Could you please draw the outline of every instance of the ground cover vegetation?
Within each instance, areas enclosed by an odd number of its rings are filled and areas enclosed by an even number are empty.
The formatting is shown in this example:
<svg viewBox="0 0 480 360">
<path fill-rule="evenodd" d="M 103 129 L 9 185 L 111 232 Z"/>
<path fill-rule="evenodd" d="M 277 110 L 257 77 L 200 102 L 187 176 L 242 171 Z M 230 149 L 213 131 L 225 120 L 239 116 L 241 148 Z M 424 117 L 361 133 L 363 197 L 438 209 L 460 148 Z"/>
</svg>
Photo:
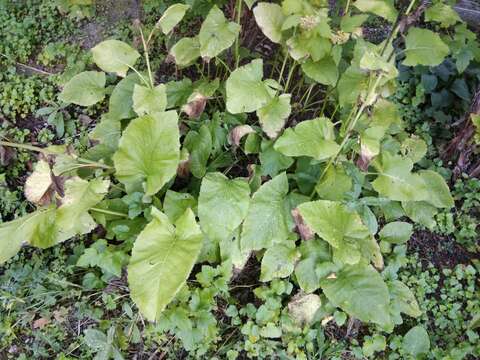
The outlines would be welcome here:
<svg viewBox="0 0 480 360">
<path fill-rule="evenodd" d="M 0 2 L 0 121 L 0 359 L 96 359 L 475 359 L 480 357 L 479 247 L 480 163 L 477 144 L 480 137 L 479 105 L 480 49 L 476 34 L 463 23 L 448 1 L 285 0 L 273 2 L 248 0 L 52 1 Z"/>
</svg>

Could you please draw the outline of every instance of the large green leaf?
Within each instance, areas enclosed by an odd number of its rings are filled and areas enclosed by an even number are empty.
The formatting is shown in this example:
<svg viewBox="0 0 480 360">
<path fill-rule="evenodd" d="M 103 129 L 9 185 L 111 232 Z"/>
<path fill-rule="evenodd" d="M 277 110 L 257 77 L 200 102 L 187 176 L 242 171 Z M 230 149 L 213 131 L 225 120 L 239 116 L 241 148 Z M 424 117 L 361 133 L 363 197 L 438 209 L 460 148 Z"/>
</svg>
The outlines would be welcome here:
<svg viewBox="0 0 480 360">
<path fill-rule="evenodd" d="M 347 192 L 349 192 L 352 188 L 352 178 L 348 175 L 346 173 L 343 166 L 331 166 L 326 172 L 320 182 L 319 181 L 315 187 L 317 193 L 321 199 L 337 201 L 343 200 Z"/>
<path fill-rule="evenodd" d="M 95 146 L 103 146 L 110 155 L 117 149 L 119 140 L 121 135 L 121 122 L 116 118 L 115 118 L 108 113 L 103 115 L 100 122 L 96 126 L 90 134 L 90 138 L 95 141 L 99 141 L 99 145 Z"/>
<path fill-rule="evenodd" d="M 350 264 L 354 264 L 359 262 L 362 256 L 366 243 L 364 239 L 370 239 L 370 234 L 368 229 L 362 222 L 360 217 L 356 212 L 339 202 L 324 200 L 316 201 L 300 204 L 298 208 L 305 224 L 333 247 L 334 251 L 334 257 L 342 262 Z"/>
<path fill-rule="evenodd" d="M 381 240 L 386 241 L 393 244 L 402 244 L 407 242 L 410 238 L 413 233 L 413 226 L 408 223 L 399 221 L 395 221 L 387 224 L 382 229 L 379 234 Z"/>
<path fill-rule="evenodd" d="M 132 73 L 123 79 L 117 84 L 113 90 L 109 100 L 109 112 L 113 118 L 120 119 L 131 118 L 135 116 L 132 108 L 133 104 L 133 100 L 132 98 L 135 84 L 140 84 L 140 78 L 136 73 Z"/>
<path fill-rule="evenodd" d="M 186 149 L 190 152 L 189 161 L 189 167 L 190 171 L 194 176 L 198 178 L 202 178 L 205 174 L 207 169 L 207 163 L 212 151 L 212 137 L 210 131 L 205 124 L 200 127 L 198 132 L 191 130 L 187 135 L 185 139 L 183 144 Z"/>
<path fill-rule="evenodd" d="M 201 250 L 203 235 L 195 220 L 195 216 L 189 208 L 173 225 L 165 214 L 152 207 L 152 220 L 139 235 L 135 241 L 128 269 L 128 281 L 132 299 L 146 318 L 152 321 L 158 320 L 161 313 L 168 304 L 175 296 L 184 284 L 192 269 Z"/>
<path fill-rule="evenodd" d="M 422 355 L 428 354 L 430 349 L 430 340 L 427 332 L 423 326 L 417 325 L 409 330 L 405 335 L 403 339 L 402 347 L 404 352 L 416 358 Z"/>
<path fill-rule="evenodd" d="M 354 4 L 360 11 L 365 12 L 369 12 L 382 17 L 394 23 L 397 17 L 397 12 L 394 6 L 394 0 L 355 0 Z"/>
<path fill-rule="evenodd" d="M 59 231 L 57 241 L 58 242 L 66 240 L 76 235 L 87 234 L 97 226 L 95 221 L 87 211 L 101 201 L 107 192 L 111 181 L 98 178 L 89 181 L 78 178 L 73 178 L 65 181 L 65 196 L 61 199 L 61 204 L 56 213 L 56 225 Z M 40 247 L 47 247 L 55 244 L 46 243 L 42 238 L 42 244 L 32 243 L 32 245 Z"/>
<path fill-rule="evenodd" d="M 373 322 L 385 327 L 391 327 L 391 319 L 389 313 L 389 301 L 390 301 L 388 289 L 380 274 L 371 265 L 357 264 L 359 265 L 346 266 L 333 277 L 328 277 L 320 282 L 321 288 L 331 303 L 339 307 L 353 317 L 365 322 Z"/>
<path fill-rule="evenodd" d="M 124 132 L 120 140 L 118 149 L 113 157 L 117 179 L 126 186 L 127 192 L 140 191 L 144 190 L 147 195 L 152 195 L 159 191 L 176 173 L 179 162 L 180 151 L 178 117 L 175 111 L 162 112 L 151 116 L 145 116 L 132 120 Z"/>
<path fill-rule="evenodd" d="M 0 224 L 0 265 L 17 254 L 23 244 L 28 244 L 32 242 L 56 243 L 56 228 L 54 224 L 55 214 L 55 207 L 43 208 L 21 218 L 8 222 Z"/>
<path fill-rule="evenodd" d="M 167 103 L 166 88 L 164 84 L 157 85 L 155 88 L 152 88 L 136 84 L 135 83 L 133 93 L 133 108 L 138 115 L 143 115 L 147 114 L 152 115 L 155 113 L 159 113 L 164 111 L 166 107 Z"/>
<path fill-rule="evenodd" d="M 414 66 L 419 65 L 434 66 L 439 65 L 450 52 L 449 47 L 443 42 L 438 34 L 430 30 L 413 27 L 409 30 L 405 40 L 406 46 L 405 52 L 406 57 L 402 64 L 409 66 Z"/>
<path fill-rule="evenodd" d="M 280 244 L 275 246 L 268 248 L 262 258 L 261 268 L 260 281 L 267 282 L 277 278 L 284 278 L 290 275 L 294 270 L 295 263 L 299 255 L 298 250 L 293 246 L 289 246 Z"/>
<path fill-rule="evenodd" d="M 326 56 L 321 59 L 315 62 L 316 61 L 309 60 L 302 64 L 302 69 L 305 74 L 317 82 L 324 85 L 333 86 L 336 84 L 339 75 L 337 65 L 331 56 Z"/>
<path fill-rule="evenodd" d="M 272 3 L 261 2 L 256 5 L 253 11 L 255 19 L 258 25 L 266 37 L 270 39 L 273 43 L 280 43 L 282 39 L 282 26 L 285 20 L 284 14 L 280 5 Z"/>
<path fill-rule="evenodd" d="M 291 94 L 283 94 L 279 96 L 275 96 L 269 103 L 257 110 L 257 114 L 262 128 L 265 133 L 271 138 L 276 138 L 283 127 L 284 127 L 285 123 L 291 112 L 291 104 L 290 106 Z"/>
<path fill-rule="evenodd" d="M 269 247 L 277 243 L 281 243 L 287 240 L 289 233 L 289 217 L 292 217 L 289 213 L 286 201 L 286 196 L 289 188 L 286 173 L 281 173 L 271 180 L 263 184 L 254 194 L 243 226 L 241 238 L 241 246 L 242 250 L 258 250 Z"/>
<path fill-rule="evenodd" d="M 410 289 L 402 282 L 398 280 L 392 280 L 387 283 L 391 299 L 391 309 L 394 316 L 397 324 L 401 324 L 401 317 L 400 313 L 404 313 L 410 316 L 415 317 L 422 315 L 422 311 L 420 309 L 417 301 L 414 295 Z"/>
<path fill-rule="evenodd" d="M 450 208 L 454 206 L 454 202 L 449 190 L 448 186 L 442 176 L 435 172 L 431 170 L 423 170 L 418 172 L 420 176 L 426 185 L 428 192 L 428 196 L 425 200 L 431 204 L 438 208 Z"/>
<path fill-rule="evenodd" d="M 434 21 L 439 22 L 441 26 L 447 28 L 451 26 L 456 24 L 457 22 L 461 22 L 461 19 L 457 12 L 450 5 L 438 2 L 433 5 L 427 8 L 425 12 L 425 20 L 431 22 L 429 21 Z"/>
<path fill-rule="evenodd" d="M 184 67 L 190 65 L 200 56 L 200 45 L 198 37 L 184 37 L 177 42 L 170 50 L 169 54 L 173 58 L 177 66 Z"/>
<path fill-rule="evenodd" d="M 275 142 L 274 149 L 287 156 L 310 156 L 317 160 L 324 160 L 329 158 L 337 153 L 339 149 L 339 145 L 334 141 L 335 137 L 333 125 L 329 119 L 323 117 L 318 119 L 304 121 L 298 124 L 294 129 L 288 128 Z"/>
<path fill-rule="evenodd" d="M 160 19 L 159 18 L 158 24 L 165 35 L 169 33 L 183 18 L 186 12 L 191 6 L 178 3 L 172 5 L 165 11 Z"/>
<path fill-rule="evenodd" d="M 268 104 L 275 93 L 262 81 L 263 73 L 263 63 L 262 59 L 255 59 L 250 63 L 240 67 L 232 72 L 226 82 L 226 97 L 227 95 L 226 105 L 227 109 L 230 113 L 235 114 L 246 112 L 252 112 Z"/>
<path fill-rule="evenodd" d="M 117 40 L 107 40 L 100 43 L 91 49 L 93 56 L 93 60 L 99 68 L 106 72 L 112 72 L 116 73 L 120 76 L 125 77 L 127 72 L 135 63 L 140 56 L 138 52 L 129 45 L 124 42 Z"/>
<path fill-rule="evenodd" d="M 67 103 L 72 103 L 83 106 L 89 106 L 95 104 L 103 99 L 105 95 L 105 87 L 106 81 L 105 72 L 87 71 L 86 72 L 82 72 L 76 75 L 66 83 L 62 91 L 59 96 L 59 99 Z"/>
<path fill-rule="evenodd" d="M 240 31 L 240 26 L 234 22 L 228 22 L 223 13 L 215 4 L 210 11 L 202 24 L 199 35 L 200 49 L 200 53 L 203 58 L 209 59 L 215 57 L 228 48 L 233 44 Z"/>
<path fill-rule="evenodd" d="M 236 179 L 230 180 L 221 173 L 209 173 L 203 178 L 200 190 L 198 209 L 200 222 L 203 231 L 208 236 L 210 240 L 218 242 L 228 239 L 245 218 L 247 215 L 250 199 L 250 189 L 248 183 L 243 179 Z"/>
</svg>

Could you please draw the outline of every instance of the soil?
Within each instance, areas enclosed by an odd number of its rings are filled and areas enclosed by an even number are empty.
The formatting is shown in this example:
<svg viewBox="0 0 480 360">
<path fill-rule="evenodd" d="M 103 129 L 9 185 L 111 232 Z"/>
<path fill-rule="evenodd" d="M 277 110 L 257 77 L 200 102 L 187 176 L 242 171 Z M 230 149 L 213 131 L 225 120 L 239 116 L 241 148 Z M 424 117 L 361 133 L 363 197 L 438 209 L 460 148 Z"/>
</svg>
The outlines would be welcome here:
<svg viewBox="0 0 480 360">
<path fill-rule="evenodd" d="M 480 254 L 471 253 L 466 250 L 460 245 L 456 243 L 455 239 L 449 236 L 443 236 L 427 231 L 416 231 L 408 243 L 408 251 L 414 253 L 418 253 L 419 257 L 422 262 L 422 266 L 427 266 L 429 262 L 439 269 L 444 268 L 453 268 L 459 264 L 468 264 L 474 259 L 480 258 Z"/>
</svg>

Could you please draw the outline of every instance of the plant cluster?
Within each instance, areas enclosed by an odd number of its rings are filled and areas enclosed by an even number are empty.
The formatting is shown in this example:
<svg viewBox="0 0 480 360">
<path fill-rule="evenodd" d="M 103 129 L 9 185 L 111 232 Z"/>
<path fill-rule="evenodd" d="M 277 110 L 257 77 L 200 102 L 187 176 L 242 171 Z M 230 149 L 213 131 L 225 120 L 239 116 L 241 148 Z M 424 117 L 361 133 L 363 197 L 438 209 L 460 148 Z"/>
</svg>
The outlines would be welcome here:
<svg viewBox="0 0 480 360">
<path fill-rule="evenodd" d="M 366 0 L 347 1 L 341 12 L 331 12 L 326 1 L 285 0 L 275 3 L 237 0 L 231 21 L 217 5 L 209 6 L 199 30 L 179 39 L 172 32 L 188 11 L 196 10 L 180 3 L 169 6 L 149 33 L 138 23 L 144 67 L 135 67 L 142 55 L 133 45 L 109 38 L 90 50 L 96 68 L 81 72 L 68 79 L 58 97 L 62 103 L 43 111 L 62 134 L 63 110 L 75 106 L 94 108 L 93 114 L 104 111 L 89 136 L 89 150 L 80 153 L 67 146 L 55 145 L 43 148 L 1 140 L 0 145 L 40 152 L 39 160 L 25 184 L 25 197 L 38 208 L 25 216 L 0 225 L 0 263 L 10 260 L 26 245 L 45 249 L 72 238 L 88 234 L 101 225 L 104 233 L 90 235 L 94 241 L 75 262 L 80 268 L 101 270 L 84 274 L 82 286 L 93 290 L 121 275 L 126 265 L 130 296 L 145 319 L 159 322 L 153 326 L 159 337 L 174 336 L 192 356 L 204 356 L 221 337 L 216 323 L 219 299 L 228 298 L 228 283 L 242 272 L 249 259 L 256 258 L 260 264 L 259 281 L 264 284 L 253 291 L 260 304 L 230 305 L 223 311 L 233 327 L 239 327 L 243 341 L 228 348 L 220 346 L 216 354 L 233 359 L 243 352 L 252 357 L 278 353 L 285 357 L 305 358 L 341 354 L 322 342 L 322 325 L 333 320 L 340 327 L 348 320 L 369 323 L 378 331 L 390 333 L 407 319 L 420 317 L 422 312 L 408 284 L 397 274 L 401 260 L 384 261 L 384 256 L 400 253 L 414 231 L 411 222 L 431 227 L 438 212 L 453 208 L 454 202 L 444 178 L 422 161 L 427 151 L 427 143 L 409 131 L 395 102 L 391 100 L 399 75 L 396 65 L 397 55 L 404 67 L 422 65 L 431 72 L 450 54 L 459 73 L 478 55 L 478 48 L 452 8 L 439 0 L 426 10 L 425 22 L 445 30 L 437 32 L 411 24 L 417 13 L 415 0 L 398 11 L 392 1 Z M 242 16 L 247 6 L 264 36 L 279 52 L 273 63 L 242 47 Z M 85 330 L 85 339 L 98 358 L 120 358 L 121 345 L 114 326 L 99 330 Z M 175 63 L 177 78 L 157 84 L 150 54 L 160 31 L 165 36 L 166 60 Z M 416 325 L 407 332 L 401 343 L 406 354 L 415 357 L 428 353 L 426 328 Z M 362 37 L 361 25 L 373 14 L 392 24 L 389 36 L 377 45 Z M 374 335 L 353 351 L 369 357 L 386 347 L 385 336 Z M 116 306 L 106 297 L 106 306 Z"/>
</svg>

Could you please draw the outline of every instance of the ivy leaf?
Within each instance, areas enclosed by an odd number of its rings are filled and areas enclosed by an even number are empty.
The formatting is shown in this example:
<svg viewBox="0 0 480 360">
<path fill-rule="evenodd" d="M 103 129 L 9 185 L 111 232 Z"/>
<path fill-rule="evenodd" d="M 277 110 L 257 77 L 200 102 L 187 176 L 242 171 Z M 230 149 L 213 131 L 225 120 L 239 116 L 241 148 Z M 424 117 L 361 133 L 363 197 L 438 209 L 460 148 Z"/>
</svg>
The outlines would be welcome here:
<svg viewBox="0 0 480 360">
<path fill-rule="evenodd" d="M 200 55 L 200 43 L 198 37 L 193 37 L 189 38 L 185 37 L 180 40 L 170 49 L 169 54 L 173 58 L 177 66 L 183 67 L 191 65 Z"/>
<path fill-rule="evenodd" d="M 295 276 L 301 289 L 306 293 L 310 293 L 318 289 L 320 285 L 320 277 L 318 276 L 316 271 L 317 265 L 323 263 L 331 261 L 330 250 L 328 245 L 325 241 L 318 239 L 311 240 L 302 242 L 299 248 L 301 255 L 300 261 L 295 265 Z"/>
<path fill-rule="evenodd" d="M 210 11 L 202 24 L 199 35 L 200 51 L 201 56 L 206 59 L 211 59 L 218 55 L 233 44 L 240 31 L 240 26 L 234 22 L 228 22 L 223 13 L 215 4 Z"/>
<path fill-rule="evenodd" d="M 326 56 L 321 59 L 317 61 L 308 60 L 301 65 L 303 72 L 309 77 L 321 84 L 329 86 L 334 86 L 336 83 L 339 75 L 338 72 L 337 65 L 331 56 Z"/>
<path fill-rule="evenodd" d="M 404 158 L 398 155 L 392 155 L 386 152 L 382 155 L 381 162 L 378 166 L 379 175 L 376 180 L 371 183 L 373 187 L 381 196 L 386 197 L 392 200 L 403 201 L 418 201 L 425 200 L 428 196 L 426 185 L 422 178 L 417 174 L 412 173 L 413 163 L 409 158 Z"/>
<path fill-rule="evenodd" d="M 133 104 L 133 100 L 132 98 L 135 84 L 140 84 L 140 77 L 136 73 L 132 73 L 127 76 L 118 83 L 113 90 L 109 100 L 109 113 L 112 117 L 120 120 L 122 119 L 131 118 L 135 116 L 132 108 Z"/>
<path fill-rule="evenodd" d="M 203 236 L 192 211 L 188 209 L 173 225 L 165 214 L 152 207 L 152 220 L 139 235 L 135 241 L 128 269 L 128 281 L 132 299 L 146 318 L 151 321 L 158 320 L 161 313 L 182 287 L 189 275 L 201 250 Z"/>
<path fill-rule="evenodd" d="M 291 94 L 283 94 L 279 96 L 275 96 L 269 103 L 257 110 L 257 115 L 259 119 L 262 129 L 270 138 L 276 138 L 281 130 L 284 126 L 287 119 L 290 115 L 291 111 L 291 107 L 290 103 L 291 99 Z"/>
<path fill-rule="evenodd" d="M 90 106 L 102 100 L 105 95 L 105 87 L 106 81 L 105 72 L 87 71 L 86 72 L 82 72 L 76 75 L 66 83 L 62 91 L 59 96 L 60 100 L 67 103 L 72 103 L 83 106 Z"/>
<path fill-rule="evenodd" d="M 241 237 L 241 250 L 258 250 L 269 247 L 275 244 L 281 244 L 287 240 L 289 233 L 289 217 L 291 217 L 286 202 L 286 196 L 289 188 L 286 173 L 282 173 L 266 183 L 265 183 L 254 193 L 243 227 Z"/>
<path fill-rule="evenodd" d="M 255 19 L 258 25 L 266 37 L 275 43 L 280 43 L 282 39 L 282 26 L 285 20 L 284 14 L 280 5 L 272 3 L 261 2 L 256 5 L 253 11 Z"/>
<path fill-rule="evenodd" d="M 356 265 L 348 265 L 336 273 L 336 277 L 331 277 L 321 280 L 320 284 L 323 291 L 330 302 L 336 306 L 339 307 L 350 315 L 364 322 L 373 322 L 385 328 L 391 327 L 391 319 L 389 313 L 389 304 L 390 300 L 387 286 L 380 275 L 371 265 L 358 264 Z"/>
<path fill-rule="evenodd" d="M 369 12 L 384 18 L 392 23 L 396 21 L 397 16 L 397 12 L 394 6 L 393 0 L 358 0 L 353 3 L 355 7 L 357 7 L 360 11 L 365 12 Z"/>
<path fill-rule="evenodd" d="M 441 27 L 446 28 L 454 25 L 458 22 L 462 21 L 460 17 L 456 11 L 450 6 L 441 2 L 438 2 L 427 8 L 425 12 L 425 20 L 429 22 L 435 21 L 440 23 Z"/>
<path fill-rule="evenodd" d="M 371 237 L 368 229 L 362 222 L 360 217 L 355 211 L 351 210 L 341 203 L 325 200 L 317 200 L 319 201 L 307 202 L 299 205 L 298 208 L 305 223 L 323 239 L 331 245 L 334 250 L 334 257 L 345 263 L 352 264 L 358 263 L 362 255 L 362 248 L 366 245 L 363 239 Z"/>
<path fill-rule="evenodd" d="M 247 112 L 252 112 L 268 104 L 272 98 L 274 93 L 262 80 L 263 74 L 263 59 L 255 59 L 250 63 L 240 67 L 232 72 L 226 82 L 226 94 L 227 98 L 226 105 L 228 111 L 232 114 L 237 114 Z"/>
<path fill-rule="evenodd" d="M 438 208 L 446 208 L 448 209 L 454 207 L 454 201 L 450 193 L 448 186 L 442 176 L 435 172 L 431 170 L 422 170 L 418 172 L 420 176 L 426 185 L 428 191 L 428 195 L 425 200 L 431 204 Z"/>
<path fill-rule="evenodd" d="M 163 33 L 166 35 L 182 20 L 186 12 L 190 7 L 189 5 L 181 4 L 173 4 L 165 11 L 159 20 L 158 23 Z"/>
<path fill-rule="evenodd" d="M 164 84 L 161 84 L 152 89 L 148 87 L 136 84 L 135 83 L 133 93 L 133 108 L 139 116 L 147 114 L 152 115 L 155 113 L 160 113 L 164 111 L 166 107 L 167 103 L 166 88 Z"/>
<path fill-rule="evenodd" d="M 274 149 L 287 156 L 310 156 L 317 160 L 324 160 L 329 158 L 337 153 L 339 149 L 339 145 L 334 140 L 335 138 L 333 125 L 329 119 L 323 117 L 312 120 L 304 121 L 298 124 L 294 129 L 290 128 L 286 129 L 284 133 L 275 142 Z"/>
<path fill-rule="evenodd" d="M 428 354 L 430 349 L 430 342 L 428 334 L 424 327 L 419 325 L 410 329 L 405 335 L 403 339 L 402 348 L 406 353 L 411 355 L 415 358 L 423 354 Z"/>
<path fill-rule="evenodd" d="M 134 48 L 122 41 L 116 40 L 107 40 L 100 43 L 91 49 L 93 56 L 93 60 L 97 66 L 106 72 L 110 72 L 117 73 L 120 77 L 125 77 L 127 72 L 135 63 L 140 56 L 140 54 Z"/>
<path fill-rule="evenodd" d="M 294 270 L 294 266 L 299 254 L 295 247 L 279 244 L 279 245 L 268 248 L 263 256 L 261 264 L 261 270 L 260 281 L 267 282 L 277 278 L 284 278 L 290 275 Z"/>
<path fill-rule="evenodd" d="M 221 173 L 216 172 L 214 173 L 209 173 L 203 178 L 200 190 L 198 210 L 201 228 L 211 241 L 219 242 L 228 239 L 243 221 L 247 215 L 250 199 L 250 189 L 248 183 L 242 179 L 236 179 L 230 180 Z"/>
<path fill-rule="evenodd" d="M 197 201 L 191 194 L 187 193 L 181 193 L 170 190 L 167 190 L 164 200 L 163 205 L 163 209 L 165 213 L 169 218 L 171 222 L 175 222 L 188 208 L 196 209 L 197 205 Z"/>
<path fill-rule="evenodd" d="M 131 192 L 144 190 L 147 195 L 152 195 L 159 191 L 176 173 L 179 162 L 180 150 L 178 122 L 178 117 L 175 111 L 162 112 L 151 116 L 145 116 L 133 119 L 123 133 L 118 149 L 113 157 L 117 179 L 126 186 L 127 192 Z"/>
<path fill-rule="evenodd" d="M 379 234 L 381 240 L 386 241 L 393 244 L 403 244 L 407 242 L 410 238 L 413 233 L 413 226 L 405 222 L 398 221 L 389 223 L 383 227 Z"/>
<path fill-rule="evenodd" d="M 57 209 L 55 223 L 59 233 L 56 242 L 65 241 L 76 235 L 82 235 L 91 232 L 97 225 L 94 220 L 88 212 L 88 210 L 100 202 L 108 191 L 110 181 L 97 178 L 89 181 L 78 178 L 73 178 L 65 181 L 65 196 L 61 199 L 62 205 Z M 40 242 L 32 242 L 32 245 L 44 248 L 54 245 L 41 238 Z"/>
<path fill-rule="evenodd" d="M 429 66 L 438 66 L 450 52 L 449 47 L 443 42 L 438 34 L 430 30 L 413 27 L 409 30 L 405 40 L 406 46 L 405 50 L 406 56 L 405 60 L 403 61 L 403 65 L 408 66 L 424 65 Z"/>
</svg>

